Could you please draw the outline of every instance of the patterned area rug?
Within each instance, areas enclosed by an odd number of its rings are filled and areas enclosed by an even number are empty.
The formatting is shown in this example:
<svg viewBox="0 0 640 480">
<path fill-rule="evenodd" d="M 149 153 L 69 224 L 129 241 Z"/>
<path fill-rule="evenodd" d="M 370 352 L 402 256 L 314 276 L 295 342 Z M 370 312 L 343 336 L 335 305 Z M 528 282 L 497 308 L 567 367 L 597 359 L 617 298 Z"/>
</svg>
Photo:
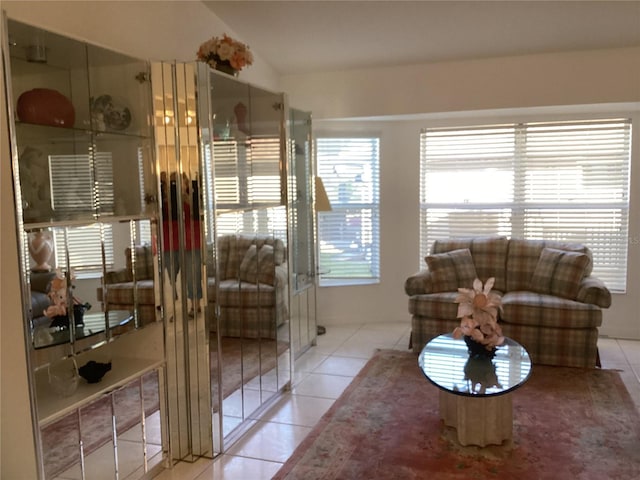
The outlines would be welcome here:
<svg viewBox="0 0 640 480">
<path fill-rule="evenodd" d="M 455 439 L 455 430 L 444 426 L 438 415 L 438 390 L 426 380 L 417 365 L 417 356 L 409 352 L 382 350 L 372 358 L 273 479 L 366 479 L 403 480 L 431 478 L 444 479 L 484 479 L 553 480 L 560 479 L 601 480 L 606 479 L 627 480 L 640 479 L 640 422 L 637 411 L 617 372 L 609 370 L 535 366 L 528 382 L 513 394 L 514 421 L 513 440 L 500 446 L 478 447 L 461 447 Z"/>
</svg>

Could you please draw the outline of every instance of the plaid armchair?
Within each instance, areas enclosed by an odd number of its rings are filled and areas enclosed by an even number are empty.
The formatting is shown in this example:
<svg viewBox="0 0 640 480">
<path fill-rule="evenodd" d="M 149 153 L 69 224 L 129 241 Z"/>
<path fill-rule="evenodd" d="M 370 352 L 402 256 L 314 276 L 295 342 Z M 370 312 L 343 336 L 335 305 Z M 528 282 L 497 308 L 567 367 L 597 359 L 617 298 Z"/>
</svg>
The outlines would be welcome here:
<svg viewBox="0 0 640 480">
<path fill-rule="evenodd" d="M 160 301 L 156 294 L 154 283 L 154 257 L 151 245 L 141 245 L 134 248 L 135 259 L 135 276 L 130 247 L 125 250 L 126 262 L 126 267 L 121 269 L 107 272 L 104 278 L 104 289 L 99 287 L 97 293 L 98 301 L 102 302 L 104 311 L 115 310 L 133 311 L 136 302 L 142 325 L 156 321 L 156 314 L 160 309 L 156 307 L 156 297 Z"/>
<path fill-rule="evenodd" d="M 289 320 L 288 295 L 288 269 L 285 244 L 281 239 L 266 236 L 224 235 L 218 238 L 218 250 L 219 260 L 214 278 L 208 277 L 208 301 L 211 307 L 217 303 L 220 307 L 219 326 L 215 321 L 213 308 L 209 308 L 212 330 L 219 328 L 222 336 L 258 338 L 277 338 L 277 328 Z"/>
<path fill-rule="evenodd" d="M 409 298 L 409 311 L 412 316 L 412 348 L 418 353 L 432 337 L 452 331 L 458 325 L 456 296 L 458 287 L 469 288 L 476 277 L 484 281 L 495 276 L 494 292 L 501 295 L 503 309 L 498 320 L 505 335 L 514 339 L 526 347 L 534 363 L 579 367 L 595 367 L 598 363 L 597 340 L 599 327 L 602 322 L 602 309 L 611 306 L 611 294 L 602 281 L 591 275 L 593 262 L 590 250 L 584 245 L 560 242 L 514 239 L 503 237 L 456 239 L 434 242 L 431 252 L 425 259 L 427 268 L 410 276 L 405 283 L 405 291 Z"/>
</svg>

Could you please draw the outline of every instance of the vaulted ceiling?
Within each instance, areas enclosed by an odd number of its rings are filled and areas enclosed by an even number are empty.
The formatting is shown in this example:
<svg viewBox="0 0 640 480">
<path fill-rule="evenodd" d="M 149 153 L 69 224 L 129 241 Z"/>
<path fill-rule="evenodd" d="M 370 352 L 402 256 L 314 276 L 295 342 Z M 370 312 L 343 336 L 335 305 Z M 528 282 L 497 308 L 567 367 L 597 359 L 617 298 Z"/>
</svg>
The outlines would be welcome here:
<svg viewBox="0 0 640 480">
<path fill-rule="evenodd" d="M 246 43 L 282 75 L 368 67 L 435 62 L 563 51 L 640 46 L 640 1 L 455 1 L 406 1 L 400 0 L 318 1 L 308 0 L 286 1 L 237 1 L 203 1 L 206 5 Z"/>
</svg>

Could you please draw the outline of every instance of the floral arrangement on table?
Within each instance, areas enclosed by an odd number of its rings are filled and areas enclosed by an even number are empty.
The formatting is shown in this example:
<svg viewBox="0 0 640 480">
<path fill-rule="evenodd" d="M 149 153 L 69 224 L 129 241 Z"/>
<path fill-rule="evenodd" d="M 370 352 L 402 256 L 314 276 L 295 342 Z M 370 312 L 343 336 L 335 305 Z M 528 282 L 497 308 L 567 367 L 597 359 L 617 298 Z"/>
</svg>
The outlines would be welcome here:
<svg viewBox="0 0 640 480">
<path fill-rule="evenodd" d="M 212 68 L 217 69 L 221 66 L 230 66 L 234 71 L 239 71 L 246 66 L 253 64 L 253 56 L 248 46 L 232 38 L 225 34 L 221 37 L 213 37 L 200 45 L 197 54 L 197 59 L 202 62 L 206 63 Z"/>
<path fill-rule="evenodd" d="M 487 280 L 483 286 L 482 281 L 476 278 L 473 283 L 473 289 L 459 288 L 456 300 L 458 307 L 457 317 L 461 319 L 460 326 L 455 328 L 452 334 L 457 339 L 464 337 L 470 349 L 470 353 L 481 354 L 483 348 L 489 355 L 496 350 L 494 349 L 505 341 L 501 328 L 497 321 L 498 312 L 501 308 L 501 297 L 491 291 L 496 279 L 492 277 Z M 474 350 L 472 341 L 481 346 L 478 350 Z"/>
</svg>

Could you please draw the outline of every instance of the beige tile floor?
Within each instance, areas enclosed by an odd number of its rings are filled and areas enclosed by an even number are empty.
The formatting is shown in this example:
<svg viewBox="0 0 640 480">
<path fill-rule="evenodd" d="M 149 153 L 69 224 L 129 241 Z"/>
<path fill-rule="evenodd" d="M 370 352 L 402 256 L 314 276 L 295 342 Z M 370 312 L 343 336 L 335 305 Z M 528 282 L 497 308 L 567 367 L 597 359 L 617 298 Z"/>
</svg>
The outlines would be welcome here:
<svg viewBox="0 0 640 480">
<path fill-rule="evenodd" d="M 326 334 L 318 337 L 317 344 L 296 361 L 292 391 L 288 393 L 268 410 L 248 433 L 225 453 L 214 460 L 201 459 L 193 463 L 178 463 L 173 469 L 162 472 L 156 480 L 266 480 L 272 477 L 327 410 L 340 395 L 377 348 L 407 349 L 410 327 L 400 323 L 378 324 L 328 326 Z M 640 411 L 640 341 L 600 338 L 599 346 L 603 368 L 620 370 L 621 375 L 636 405 Z"/>
</svg>

